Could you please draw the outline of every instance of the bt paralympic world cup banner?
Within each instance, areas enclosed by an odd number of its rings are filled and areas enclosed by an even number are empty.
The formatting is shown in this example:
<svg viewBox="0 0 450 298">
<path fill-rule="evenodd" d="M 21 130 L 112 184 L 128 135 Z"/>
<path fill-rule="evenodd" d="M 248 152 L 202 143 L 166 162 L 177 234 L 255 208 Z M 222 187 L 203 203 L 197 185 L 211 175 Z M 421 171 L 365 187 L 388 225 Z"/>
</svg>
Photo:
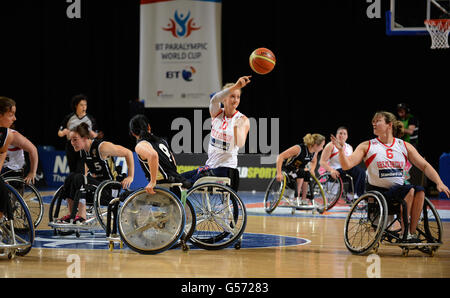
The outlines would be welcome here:
<svg viewBox="0 0 450 298">
<path fill-rule="evenodd" d="M 144 100 L 146 107 L 170 108 L 175 107 L 207 107 L 209 103 L 209 95 L 221 89 L 222 82 L 221 73 L 221 0 L 141 0 L 140 11 L 140 70 L 139 97 Z"/>
</svg>

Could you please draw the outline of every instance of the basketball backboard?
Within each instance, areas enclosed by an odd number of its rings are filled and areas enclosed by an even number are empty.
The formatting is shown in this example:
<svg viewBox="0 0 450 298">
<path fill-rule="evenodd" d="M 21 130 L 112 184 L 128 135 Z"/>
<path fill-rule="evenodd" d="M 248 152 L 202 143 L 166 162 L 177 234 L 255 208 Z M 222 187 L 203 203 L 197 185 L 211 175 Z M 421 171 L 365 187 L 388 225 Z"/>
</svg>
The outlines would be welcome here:
<svg viewBox="0 0 450 298">
<path fill-rule="evenodd" d="M 429 34 L 423 22 L 428 19 L 450 19 L 450 0 L 390 0 L 390 6 L 386 14 L 386 35 L 422 35 Z"/>
</svg>

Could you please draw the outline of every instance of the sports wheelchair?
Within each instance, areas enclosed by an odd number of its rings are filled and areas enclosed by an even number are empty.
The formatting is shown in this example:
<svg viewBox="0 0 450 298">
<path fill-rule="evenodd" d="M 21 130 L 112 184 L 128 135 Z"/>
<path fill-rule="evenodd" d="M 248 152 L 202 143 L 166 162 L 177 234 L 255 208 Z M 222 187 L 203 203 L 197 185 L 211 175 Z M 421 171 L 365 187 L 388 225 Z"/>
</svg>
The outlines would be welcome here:
<svg viewBox="0 0 450 298">
<path fill-rule="evenodd" d="M 185 190 L 181 188 L 181 183 L 168 183 L 158 184 L 154 189 L 157 194 L 151 195 L 146 193 L 144 189 L 138 189 L 127 197 L 121 206 L 118 199 L 111 201 L 108 208 L 107 233 L 110 249 L 114 249 L 114 242 L 125 243 L 133 250 L 143 254 L 157 254 L 180 244 L 184 251 L 188 250 L 187 241 L 200 248 L 215 250 L 224 248 L 234 244 L 236 249 L 240 248 L 242 235 L 246 225 L 247 215 L 244 203 L 230 186 L 232 181 L 229 177 L 218 177 L 206 176 L 198 179 L 192 188 Z M 116 234 L 118 229 L 120 237 Z"/>
<path fill-rule="evenodd" d="M 181 188 L 182 183 L 173 183 L 160 184 L 153 188 L 156 194 L 148 194 L 143 187 L 131 193 L 125 198 L 115 198 L 109 202 L 106 215 L 106 235 L 109 242 L 109 249 L 113 251 L 115 242 L 119 242 L 121 249 L 124 243 L 131 249 L 142 254 L 155 254 L 160 253 L 172 247 L 179 242 L 184 251 L 188 249 L 186 242 L 195 227 L 195 214 L 191 203 L 185 199 L 185 192 Z"/>
<path fill-rule="evenodd" d="M 341 198 L 347 205 L 351 205 L 353 203 L 354 199 L 355 190 L 352 176 L 346 173 L 344 173 L 335 180 L 332 176 L 330 172 L 325 172 L 320 175 L 318 179 L 322 186 L 325 194 L 327 198 L 327 210 L 332 209 Z"/>
<path fill-rule="evenodd" d="M 433 256 L 438 249 L 442 244 L 443 227 L 438 213 L 429 199 L 425 197 L 423 208 L 416 231 L 419 237 L 416 243 L 408 243 L 407 238 L 407 232 L 402 237 L 400 234 L 401 213 L 403 213 L 404 231 L 409 231 L 406 208 L 406 204 L 403 200 L 399 202 L 388 203 L 382 194 L 377 191 L 369 191 L 357 199 L 352 206 L 345 220 L 344 237 L 345 244 L 348 250 L 354 254 L 363 255 L 378 251 L 379 245 L 384 242 L 386 245 L 399 246 L 402 250 L 402 255 L 407 256 L 410 250 L 416 249 L 431 256 Z M 402 206 L 403 212 L 400 212 L 400 206 Z"/>
<path fill-rule="evenodd" d="M 323 179 L 323 175 L 316 179 L 315 175 L 311 175 L 312 179 L 308 182 L 307 199 L 310 200 L 311 204 L 306 204 L 295 198 L 296 181 L 283 171 L 282 173 L 283 177 L 282 181 L 277 181 L 276 177 L 271 180 L 265 193 L 264 200 L 264 206 L 266 213 L 270 214 L 278 207 L 292 208 L 291 213 L 294 214 L 296 210 L 310 210 L 322 214 L 329 208 L 327 196 L 321 182 Z M 301 197 L 300 193 L 299 197 Z"/>
<path fill-rule="evenodd" d="M 48 225 L 54 229 L 54 235 L 67 235 L 75 233 L 78 238 L 81 231 L 88 231 L 92 234 L 99 229 L 105 229 L 106 223 L 106 210 L 109 202 L 117 197 L 124 197 L 128 192 L 122 189 L 120 181 L 122 177 L 116 180 L 105 180 L 98 185 L 92 184 L 87 184 L 78 190 L 73 201 L 73 206 L 68 223 L 61 223 L 56 220 L 62 216 L 69 213 L 68 205 L 63 195 L 65 193 L 64 189 L 64 185 L 60 186 L 55 193 L 50 204 L 49 211 L 49 221 Z M 86 211 L 87 219 L 82 223 L 74 223 L 78 204 L 81 199 L 86 199 Z"/>
<path fill-rule="evenodd" d="M 6 183 L 6 186 L 9 191 L 9 198 L 7 207 L 8 209 L 6 213 L 0 221 L 0 256 L 6 256 L 10 259 L 13 259 L 16 255 L 23 256 L 27 254 L 31 250 L 35 234 L 34 226 L 31 215 L 26 204 L 16 189 Z"/>
<path fill-rule="evenodd" d="M 245 204 L 236 192 L 237 186 L 230 177 L 204 176 L 197 180 L 192 188 L 187 191 L 187 199 L 193 204 L 196 221 L 195 228 L 189 240 L 197 247 L 209 250 L 216 250 L 225 248 L 234 244 L 234 249 L 240 249 L 242 238 L 247 222 L 247 214 Z"/>
</svg>

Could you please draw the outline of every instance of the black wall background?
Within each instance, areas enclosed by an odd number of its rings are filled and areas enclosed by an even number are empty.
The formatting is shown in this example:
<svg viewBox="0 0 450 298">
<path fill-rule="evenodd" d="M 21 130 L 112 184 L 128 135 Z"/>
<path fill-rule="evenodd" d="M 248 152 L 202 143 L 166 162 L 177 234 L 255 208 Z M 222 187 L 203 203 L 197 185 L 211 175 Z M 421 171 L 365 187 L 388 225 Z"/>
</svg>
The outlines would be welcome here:
<svg viewBox="0 0 450 298">
<path fill-rule="evenodd" d="M 371 117 L 379 109 L 394 111 L 397 103 L 406 101 L 420 121 L 421 152 L 437 169 L 440 154 L 450 152 L 448 136 L 449 68 L 450 50 L 430 50 L 430 36 L 409 36 L 389 37 L 385 35 L 385 17 L 378 19 L 367 19 L 366 10 L 370 4 L 363 0 L 279 1 L 243 1 L 223 0 L 222 12 L 223 82 L 235 82 L 239 76 L 251 74 L 247 58 L 255 48 L 266 47 L 274 51 L 278 62 L 273 72 L 264 76 L 254 74 L 251 85 L 245 88 L 241 100 L 240 111 L 250 117 L 280 118 L 280 151 L 300 141 L 306 133 L 315 132 L 328 136 L 343 124 L 349 128 L 349 143 L 355 146 L 364 140 L 372 138 Z M 63 148 L 64 141 L 57 137 L 57 130 L 64 116 L 70 112 L 70 99 L 76 93 L 86 93 L 89 97 L 88 110 L 97 120 L 107 139 L 132 148 L 133 142 L 128 136 L 129 102 L 138 97 L 139 59 L 139 0 L 106 1 L 102 0 L 81 0 L 82 14 L 81 19 L 70 19 L 65 15 L 69 4 L 64 0 L 7 0 L 0 3 L 0 95 L 11 97 L 17 101 L 17 128 L 37 145 L 52 145 L 59 149 Z M 177 117 L 193 118 L 193 109 L 147 109 L 146 113 L 151 119 L 154 132 L 169 138 L 177 132 L 169 130 L 172 120 Z M 382 11 L 387 10 L 389 1 L 382 0 Z M 209 113 L 204 109 L 204 118 Z"/>
</svg>

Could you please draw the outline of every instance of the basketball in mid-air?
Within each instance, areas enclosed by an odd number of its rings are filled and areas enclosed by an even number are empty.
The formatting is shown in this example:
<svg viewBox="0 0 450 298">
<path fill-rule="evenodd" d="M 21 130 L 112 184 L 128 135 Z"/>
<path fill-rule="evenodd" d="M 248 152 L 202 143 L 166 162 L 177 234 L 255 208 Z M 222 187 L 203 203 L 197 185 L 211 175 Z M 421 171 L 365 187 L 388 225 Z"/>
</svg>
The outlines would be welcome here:
<svg viewBox="0 0 450 298">
<path fill-rule="evenodd" d="M 276 63 L 276 59 L 275 56 L 272 51 L 266 48 L 258 48 L 251 53 L 249 60 L 250 66 L 253 71 L 258 74 L 262 75 L 267 74 L 272 71 Z"/>
</svg>

